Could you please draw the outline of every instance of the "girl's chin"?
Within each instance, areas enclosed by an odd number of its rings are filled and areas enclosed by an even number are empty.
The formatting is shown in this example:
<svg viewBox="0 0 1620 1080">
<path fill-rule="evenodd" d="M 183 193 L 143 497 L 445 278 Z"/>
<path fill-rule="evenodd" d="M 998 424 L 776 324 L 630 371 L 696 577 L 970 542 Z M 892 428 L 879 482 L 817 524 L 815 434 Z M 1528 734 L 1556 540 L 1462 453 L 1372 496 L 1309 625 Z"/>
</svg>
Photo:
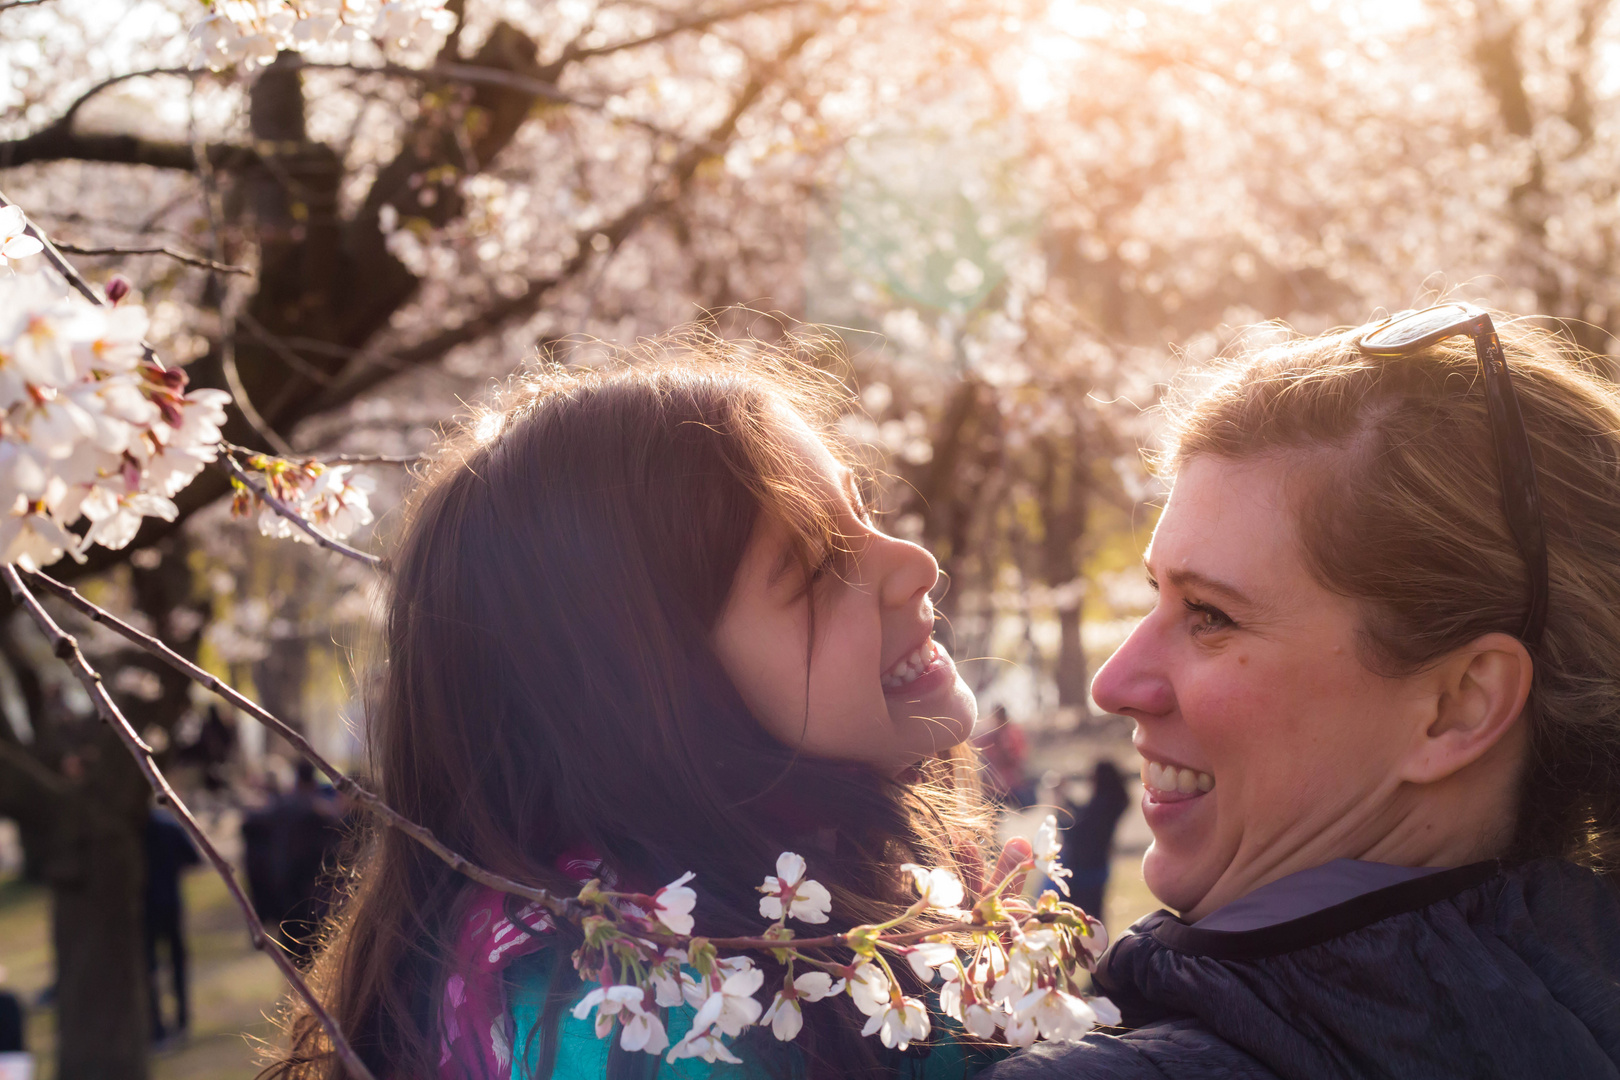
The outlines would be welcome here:
<svg viewBox="0 0 1620 1080">
<path fill-rule="evenodd" d="M 957 678 L 954 685 L 933 693 L 925 700 L 899 702 L 892 696 L 888 697 L 889 715 L 896 728 L 907 733 L 907 744 L 913 746 L 921 757 L 931 756 L 967 741 L 971 737 L 977 718 L 976 701 L 967 686 Z"/>
</svg>

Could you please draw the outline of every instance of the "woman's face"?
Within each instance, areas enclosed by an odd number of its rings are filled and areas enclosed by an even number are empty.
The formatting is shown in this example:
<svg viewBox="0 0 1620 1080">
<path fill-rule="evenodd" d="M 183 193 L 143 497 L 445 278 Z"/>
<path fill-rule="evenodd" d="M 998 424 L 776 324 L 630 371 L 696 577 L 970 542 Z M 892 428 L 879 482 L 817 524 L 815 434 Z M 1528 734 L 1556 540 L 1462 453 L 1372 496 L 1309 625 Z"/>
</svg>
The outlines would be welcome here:
<svg viewBox="0 0 1620 1080">
<path fill-rule="evenodd" d="M 882 533 L 864 513 L 852 478 L 807 426 L 797 422 L 796 452 L 804 480 L 821 493 L 845 537 L 844 551 L 813 553 L 824 557 L 809 591 L 786 524 L 763 515 L 743 558 L 713 636 L 717 656 L 752 711 L 776 739 L 818 757 L 862 763 L 895 773 L 967 738 L 976 718 L 975 700 L 943 648 L 932 640 L 934 613 L 928 594 L 938 578 L 938 564 L 925 549 Z M 814 608 L 814 642 L 811 638 L 811 604 Z"/>
<path fill-rule="evenodd" d="M 1145 761 L 1143 807 L 1154 838 L 1143 864 L 1147 885 L 1161 900 L 1195 919 L 1269 880 L 1341 857 L 1378 859 L 1381 844 L 1404 827 L 1411 795 L 1396 779 L 1400 761 L 1435 708 L 1433 690 L 1424 680 L 1381 678 L 1362 664 L 1357 649 L 1358 614 L 1354 604 L 1318 585 L 1301 560 L 1291 509 L 1284 497 L 1285 467 L 1277 462 L 1238 463 L 1200 456 L 1188 462 L 1176 481 L 1144 561 L 1159 596 L 1155 607 L 1096 676 L 1092 694 L 1100 707 L 1136 721 L 1135 743 Z"/>
</svg>

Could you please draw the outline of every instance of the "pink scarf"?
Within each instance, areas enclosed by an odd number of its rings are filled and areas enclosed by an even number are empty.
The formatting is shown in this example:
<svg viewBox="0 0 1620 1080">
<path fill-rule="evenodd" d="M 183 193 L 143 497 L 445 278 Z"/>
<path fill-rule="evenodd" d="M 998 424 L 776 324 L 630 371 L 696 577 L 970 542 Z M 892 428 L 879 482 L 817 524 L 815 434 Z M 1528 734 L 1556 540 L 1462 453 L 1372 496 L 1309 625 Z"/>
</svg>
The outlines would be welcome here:
<svg viewBox="0 0 1620 1080">
<path fill-rule="evenodd" d="M 544 948 L 546 932 L 552 929 L 551 917 L 538 903 L 526 902 L 509 918 L 506 914 L 507 895 L 485 886 L 470 887 L 450 975 L 446 982 L 441 1013 L 441 1055 L 438 1080 L 500 1080 L 510 1075 L 512 1038 L 503 971 L 514 960 Z M 602 874 L 602 860 L 586 849 L 573 849 L 558 857 L 555 866 L 574 880 L 583 882 Z"/>
</svg>

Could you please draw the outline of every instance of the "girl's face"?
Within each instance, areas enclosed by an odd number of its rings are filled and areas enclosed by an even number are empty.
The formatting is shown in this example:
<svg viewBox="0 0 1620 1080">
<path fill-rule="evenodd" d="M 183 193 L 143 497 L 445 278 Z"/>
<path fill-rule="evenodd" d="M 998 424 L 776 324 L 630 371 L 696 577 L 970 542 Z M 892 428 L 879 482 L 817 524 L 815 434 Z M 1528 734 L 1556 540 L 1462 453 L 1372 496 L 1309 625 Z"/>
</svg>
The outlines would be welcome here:
<svg viewBox="0 0 1620 1080">
<path fill-rule="evenodd" d="M 750 709 L 776 739 L 815 757 L 856 762 L 895 773 L 968 738 L 976 718 L 976 702 L 944 649 L 932 640 L 934 613 L 928 594 L 938 578 L 938 565 L 928 551 L 877 530 L 861 505 L 852 477 L 808 427 L 799 421 L 795 449 L 803 481 L 823 496 L 845 538 L 843 549 L 813 554 L 821 558 L 808 591 L 788 526 L 764 515 L 745 553 L 712 637 L 719 659 Z"/>
</svg>

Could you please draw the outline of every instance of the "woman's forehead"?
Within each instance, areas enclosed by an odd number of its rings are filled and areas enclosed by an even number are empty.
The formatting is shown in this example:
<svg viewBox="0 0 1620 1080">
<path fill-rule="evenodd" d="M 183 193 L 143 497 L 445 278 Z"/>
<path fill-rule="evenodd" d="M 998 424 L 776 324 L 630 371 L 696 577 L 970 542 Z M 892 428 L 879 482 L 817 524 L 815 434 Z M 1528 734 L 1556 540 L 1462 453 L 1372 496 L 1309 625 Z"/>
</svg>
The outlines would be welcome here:
<svg viewBox="0 0 1620 1080">
<path fill-rule="evenodd" d="M 1287 492 L 1291 470 L 1280 461 L 1234 462 L 1202 455 L 1187 462 L 1177 476 L 1145 557 L 1149 570 L 1161 576 L 1220 583 L 1250 597 L 1271 590 L 1266 583 L 1307 576 L 1300 557 L 1295 516 Z"/>
</svg>

